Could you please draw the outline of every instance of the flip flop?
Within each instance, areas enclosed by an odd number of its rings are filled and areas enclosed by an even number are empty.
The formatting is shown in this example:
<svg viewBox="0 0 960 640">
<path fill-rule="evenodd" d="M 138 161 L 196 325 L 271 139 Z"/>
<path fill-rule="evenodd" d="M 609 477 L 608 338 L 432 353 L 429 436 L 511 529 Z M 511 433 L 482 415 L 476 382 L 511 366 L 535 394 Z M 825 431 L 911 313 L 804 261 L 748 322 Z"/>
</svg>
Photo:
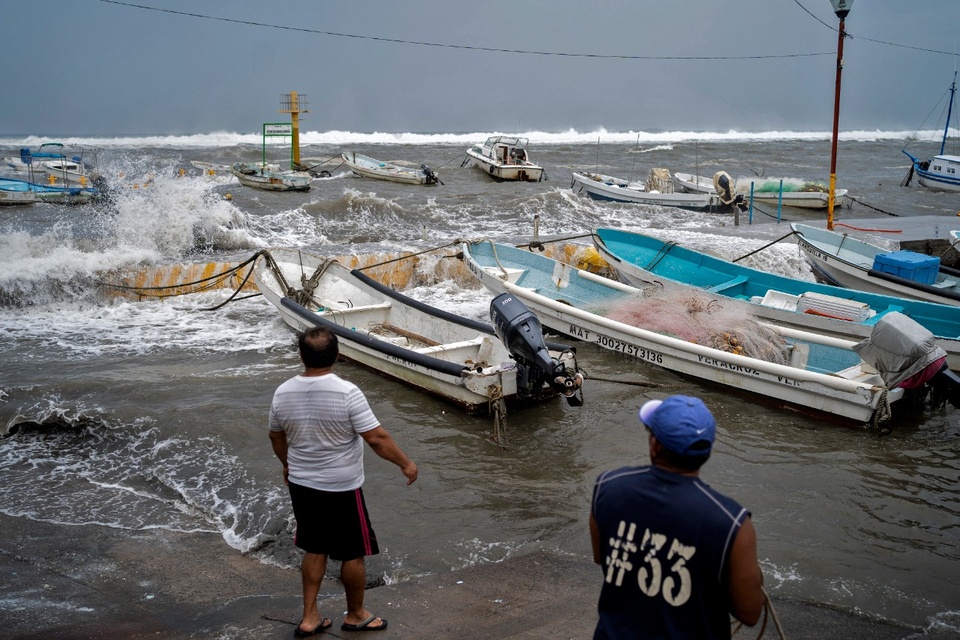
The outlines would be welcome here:
<svg viewBox="0 0 960 640">
<path fill-rule="evenodd" d="M 329 618 L 322 618 L 321 623 L 311 631 L 302 630 L 298 624 L 294 630 L 294 638 L 307 638 L 321 634 L 332 626 L 332 620 Z"/>
<path fill-rule="evenodd" d="M 374 627 L 369 627 L 370 623 L 377 619 L 377 616 L 372 615 L 357 625 L 344 622 L 341 626 L 341 630 L 350 631 L 379 631 L 387 628 L 387 619 L 381 619 L 381 625 Z"/>
</svg>

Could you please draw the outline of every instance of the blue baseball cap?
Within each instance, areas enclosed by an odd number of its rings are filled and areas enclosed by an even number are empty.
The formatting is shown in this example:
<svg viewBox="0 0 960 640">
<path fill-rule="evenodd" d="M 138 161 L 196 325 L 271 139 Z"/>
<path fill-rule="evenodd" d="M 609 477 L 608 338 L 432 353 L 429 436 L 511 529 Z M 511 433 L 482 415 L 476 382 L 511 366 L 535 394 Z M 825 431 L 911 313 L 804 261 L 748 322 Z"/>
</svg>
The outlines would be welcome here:
<svg viewBox="0 0 960 640">
<path fill-rule="evenodd" d="M 680 395 L 674 395 L 662 400 L 650 400 L 643 404 L 638 413 L 639 420 L 651 430 L 658 441 L 667 449 L 677 454 L 687 456 L 705 456 L 710 455 L 715 438 L 716 426 L 715 419 L 702 401 L 698 398 Z"/>
</svg>

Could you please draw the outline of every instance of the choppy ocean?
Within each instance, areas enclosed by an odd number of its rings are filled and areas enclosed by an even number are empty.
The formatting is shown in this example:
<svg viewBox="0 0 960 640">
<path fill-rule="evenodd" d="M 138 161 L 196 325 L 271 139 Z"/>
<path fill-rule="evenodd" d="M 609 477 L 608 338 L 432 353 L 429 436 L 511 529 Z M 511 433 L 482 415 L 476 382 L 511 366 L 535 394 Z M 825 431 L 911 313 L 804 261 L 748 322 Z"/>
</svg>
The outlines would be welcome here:
<svg viewBox="0 0 960 640">
<path fill-rule="evenodd" d="M 546 167 L 547 179 L 539 183 L 497 183 L 464 161 L 466 148 L 491 134 L 302 133 L 301 158 L 331 172 L 305 193 L 267 193 L 194 169 L 190 162 L 260 161 L 261 135 L 222 133 L 179 137 L 57 138 L 82 148 L 117 191 L 109 205 L 0 207 L 0 512 L 14 517 L 69 525 L 90 524 L 133 531 L 151 528 L 219 532 L 226 545 L 271 564 L 297 566 L 289 502 L 267 438 L 266 417 L 273 390 L 299 368 L 292 334 L 265 299 L 237 299 L 211 312 L 230 292 L 215 291 L 179 298 L 135 301 L 105 294 L 102 284 L 124 271 L 163 264 L 244 260 L 261 248 L 294 245 L 333 255 L 423 251 L 463 239 L 530 240 L 536 223 L 541 239 L 581 237 L 598 225 L 644 230 L 733 260 L 789 233 L 788 221 L 823 219 L 821 213 L 763 207 L 733 227 L 733 217 L 592 201 L 570 190 L 570 173 L 582 169 L 641 179 L 654 166 L 709 176 L 720 169 L 739 179 L 828 182 L 830 133 L 529 133 L 531 158 Z M 491 423 L 344 362 L 338 372 L 364 388 L 378 417 L 422 468 L 419 482 L 407 488 L 396 468 L 367 453 L 367 496 L 383 552 L 370 566 L 371 578 L 389 583 L 543 548 L 589 557 L 588 509 L 593 480 L 603 469 L 645 461 L 646 445 L 635 411 L 647 397 L 679 392 L 703 396 L 719 418 L 719 442 L 703 478 L 752 509 L 768 592 L 926 629 L 960 632 L 960 413 L 948 408 L 929 412 L 883 436 L 864 429 L 839 427 L 757 404 L 589 344 L 577 354 L 588 375 L 581 409 L 559 402 L 513 412 L 508 417 L 508 447 L 490 441 Z M 836 212 L 840 221 L 942 215 L 944 235 L 959 224 L 960 196 L 899 186 L 910 165 L 901 148 L 929 156 L 937 144 L 903 132 L 851 132 L 840 137 L 836 183 L 854 199 Z M 436 170 L 443 185 L 415 187 L 362 179 L 345 172 L 336 159 L 345 149 Z M 484 320 L 491 296 L 476 283 L 439 278 L 407 292 L 433 304 Z M 809 280 L 813 275 L 794 245 L 784 242 L 748 258 L 749 265 Z M 51 138 L 0 138 L 0 155 L 10 156 Z M 283 163 L 290 149 L 271 143 L 267 159 Z"/>
</svg>

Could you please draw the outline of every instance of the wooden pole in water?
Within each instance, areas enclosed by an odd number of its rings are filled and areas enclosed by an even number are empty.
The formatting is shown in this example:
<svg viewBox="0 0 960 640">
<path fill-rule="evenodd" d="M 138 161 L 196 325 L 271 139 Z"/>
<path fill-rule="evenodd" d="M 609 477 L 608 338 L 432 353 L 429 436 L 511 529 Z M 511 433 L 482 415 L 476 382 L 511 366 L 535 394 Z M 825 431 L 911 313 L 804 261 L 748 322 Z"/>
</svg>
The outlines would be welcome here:
<svg viewBox="0 0 960 640">
<path fill-rule="evenodd" d="M 839 114 L 843 52 L 843 42 L 845 35 L 845 18 L 848 14 L 854 0 L 831 0 L 836 14 L 840 20 L 838 34 L 838 39 L 834 112 L 831 153 L 831 160 L 827 214 L 827 229 L 832 231 L 834 227 L 834 217 L 836 174 Z"/>
</svg>

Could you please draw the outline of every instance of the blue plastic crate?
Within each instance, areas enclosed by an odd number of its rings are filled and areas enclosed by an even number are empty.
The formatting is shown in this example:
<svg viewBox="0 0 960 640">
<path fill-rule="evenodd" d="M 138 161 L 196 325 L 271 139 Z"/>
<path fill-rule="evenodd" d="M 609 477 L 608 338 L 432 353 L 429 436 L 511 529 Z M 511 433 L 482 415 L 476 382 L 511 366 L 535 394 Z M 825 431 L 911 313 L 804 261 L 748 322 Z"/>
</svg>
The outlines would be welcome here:
<svg viewBox="0 0 960 640">
<path fill-rule="evenodd" d="M 885 273 L 893 275 L 919 283 L 929 285 L 935 283 L 941 262 L 938 257 L 904 250 L 894 252 L 876 255 L 874 260 L 873 269 Z"/>
</svg>

